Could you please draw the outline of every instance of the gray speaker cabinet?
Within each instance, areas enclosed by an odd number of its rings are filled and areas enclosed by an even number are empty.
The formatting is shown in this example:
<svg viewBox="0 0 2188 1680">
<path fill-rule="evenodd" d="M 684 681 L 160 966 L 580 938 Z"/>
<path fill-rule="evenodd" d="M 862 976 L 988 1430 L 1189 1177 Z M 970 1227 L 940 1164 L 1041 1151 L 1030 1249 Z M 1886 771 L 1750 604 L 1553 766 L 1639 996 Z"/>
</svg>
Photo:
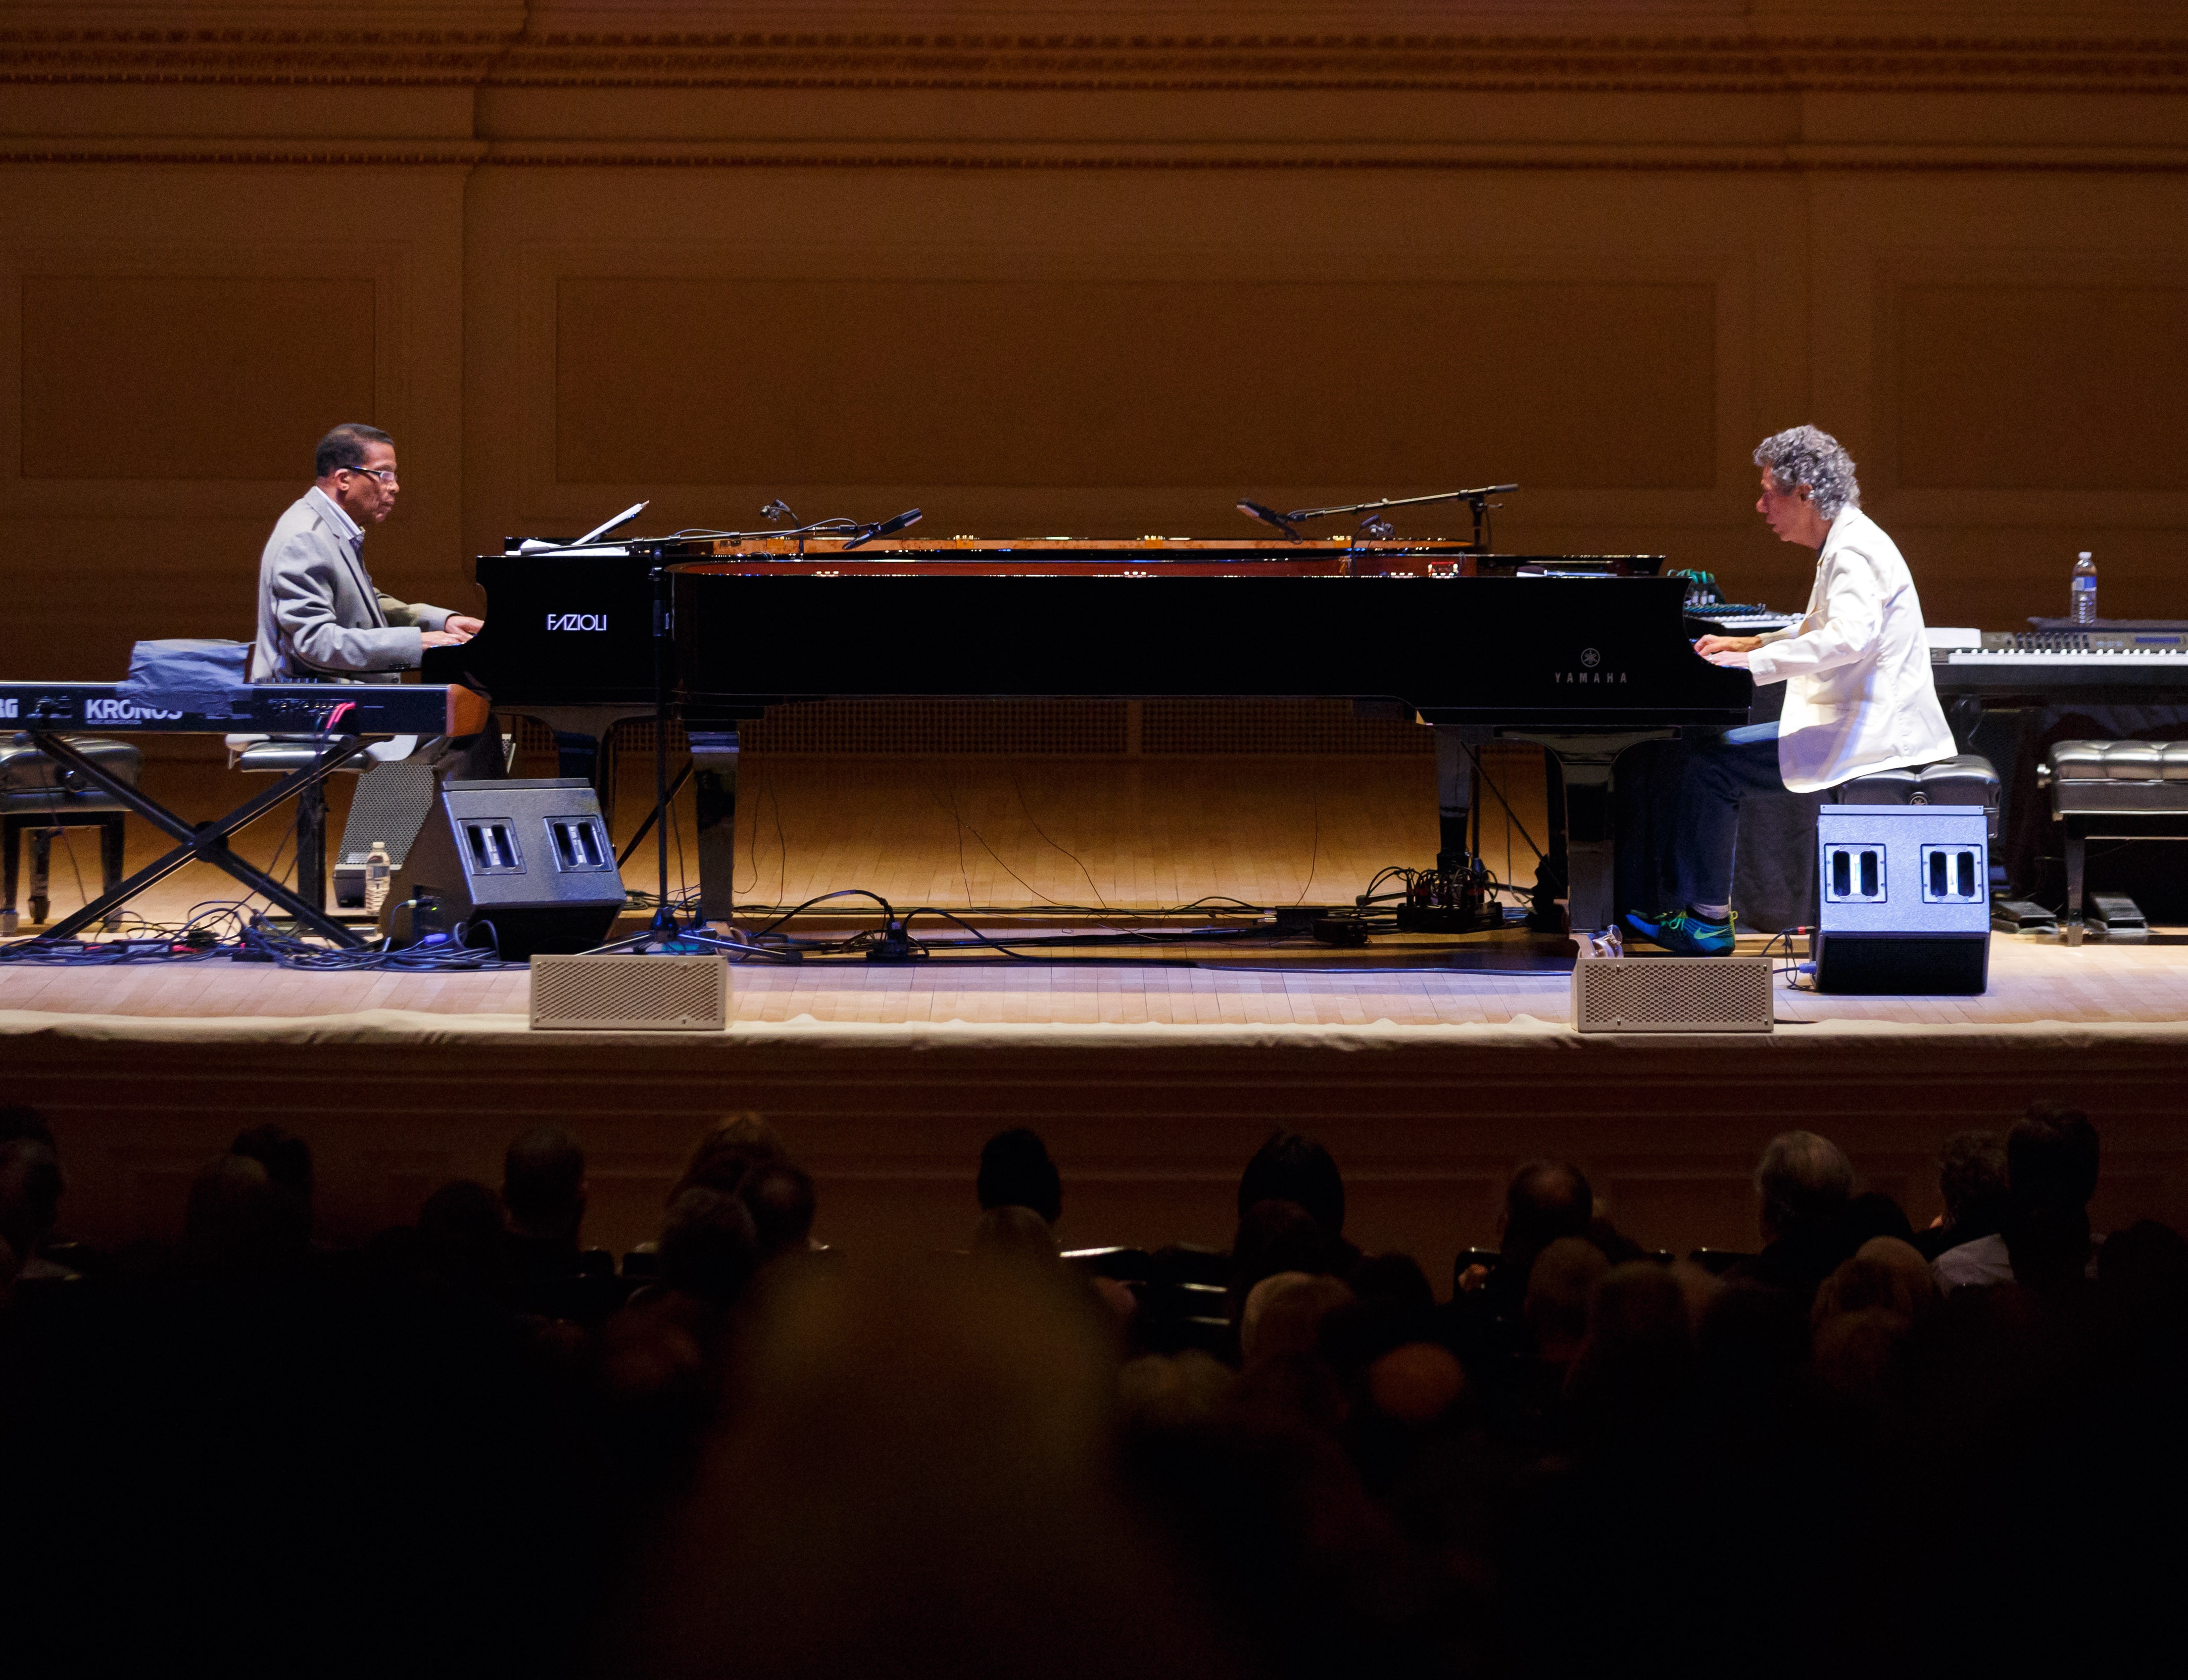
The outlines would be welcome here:
<svg viewBox="0 0 2188 1680">
<path fill-rule="evenodd" d="M 434 927 L 465 929 L 466 944 L 493 944 L 509 960 L 527 960 L 537 953 L 575 953 L 603 943 L 624 906 L 627 896 L 595 791 L 581 778 L 448 781 L 396 874 L 381 923 L 384 934 L 410 940 Z"/>
<path fill-rule="evenodd" d="M 1819 918 L 1813 939 L 1816 988 L 1822 992 L 1877 995 L 1973 995 L 1986 990 L 1990 923 L 1987 812 L 1981 805 L 1824 805 L 1819 812 Z"/>
</svg>

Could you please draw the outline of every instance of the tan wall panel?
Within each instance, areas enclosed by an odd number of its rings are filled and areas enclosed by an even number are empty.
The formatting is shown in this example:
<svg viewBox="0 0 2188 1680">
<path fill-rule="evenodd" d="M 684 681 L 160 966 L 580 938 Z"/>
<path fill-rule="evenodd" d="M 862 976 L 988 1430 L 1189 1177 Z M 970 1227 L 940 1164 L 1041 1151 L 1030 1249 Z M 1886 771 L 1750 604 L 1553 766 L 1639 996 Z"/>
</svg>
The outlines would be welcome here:
<svg viewBox="0 0 2188 1680">
<path fill-rule="evenodd" d="M 2188 488 L 2188 386 L 2180 376 L 2188 364 L 2188 288 L 2152 286 L 1907 286 L 1898 297 L 1898 480 L 1902 488 L 2025 491 L 2045 489 L 2147 490 Z"/>
<path fill-rule="evenodd" d="M 371 279 L 261 279 L 166 275 L 32 275 L 22 280 L 23 475 L 32 478 L 245 480 L 309 477 L 309 441 L 345 419 L 371 422 L 375 411 L 375 296 Z"/>
<path fill-rule="evenodd" d="M 562 482 L 714 483 L 726 476 L 783 482 L 1142 486 L 1309 481 L 1434 482 L 1462 460 L 1497 460 L 1498 472 L 1542 488 L 1706 488 L 1714 480 L 1716 298 L 1709 285 L 1524 285 L 1285 282 L 565 278 L 556 290 L 556 477 Z M 1621 437 L 1616 450 L 1576 449 L 1571 417 L 1584 409 L 1593 426 Z"/>
<path fill-rule="evenodd" d="M 401 506 L 367 544 L 375 577 L 400 597 L 463 607 L 474 600 L 462 534 L 462 175 L 454 169 L 222 162 L 0 167 L 0 547 L 9 678 L 119 678 L 136 639 L 251 634 L 258 555 L 274 520 L 310 482 L 312 443 L 335 420 L 365 418 L 396 434 L 406 477 Z"/>
</svg>

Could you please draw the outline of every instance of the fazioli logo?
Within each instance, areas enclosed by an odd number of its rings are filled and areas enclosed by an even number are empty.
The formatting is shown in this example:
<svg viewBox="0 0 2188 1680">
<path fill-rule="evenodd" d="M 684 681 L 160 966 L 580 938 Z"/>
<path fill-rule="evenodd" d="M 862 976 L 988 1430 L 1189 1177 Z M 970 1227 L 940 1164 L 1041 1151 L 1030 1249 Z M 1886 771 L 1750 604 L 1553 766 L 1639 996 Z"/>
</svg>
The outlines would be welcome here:
<svg viewBox="0 0 2188 1680">
<path fill-rule="evenodd" d="M 550 631 L 576 631 L 604 632 L 607 629 L 607 616 L 604 613 L 550 613 L 546 614 L 546 629 Z"/>
<path fill-rule="evenodd" d="M 86 720 L 91 722 L 116 722 L 145 720 L 178 720 L 184 715 L 182 711 L 140 708 L 131 702 L 116 699 L 91 699 L 86 706 Z"/>
</svg>

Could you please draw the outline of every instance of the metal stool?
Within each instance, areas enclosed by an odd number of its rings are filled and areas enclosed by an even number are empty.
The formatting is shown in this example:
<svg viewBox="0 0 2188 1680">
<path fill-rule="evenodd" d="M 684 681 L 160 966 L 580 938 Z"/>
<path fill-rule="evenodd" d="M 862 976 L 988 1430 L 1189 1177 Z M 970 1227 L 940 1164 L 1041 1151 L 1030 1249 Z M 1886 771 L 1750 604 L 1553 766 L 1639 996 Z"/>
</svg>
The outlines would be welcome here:
<svg viewBox="0 0 2188 1680">
<path fill-rule="evenodd" d="M 2085 847 L 2089 838 L 2188 840 L 2188 741 L 2069 741 L 2055 743 L 2039 771 L 2039 785 L 2050 792 L 2055 820 L 2064 826 L 2067 904 L 2065 928 L 2066 944 L 2076 947 L 2083 942 Z"/>
<path fill-rule="evenodd" d="M 325 833 L 327 809 L 324 786 L 315 785 L 297 796 L 295 824 L 296 894 L 316 910 L 325 910 Z M 248 774 L 286 775 L 311 766 L 324 749 L 325 741 L 310 737 L 228 736 L 229 768 Z M 375 766 L 374 758 L 362 755 L 341 766 L 336 774 L 358 775 Z"/>
<path fill-rule="evenodd" d="M 49 882 L 53 837 L 67 827 L 92 826 L 100 830 L 102 893 L 116 888 L 123 875 L 127 806 L 76 772 L 63 769 L 20 734 L 0 746 L 0 852 L 4 852 L 4 878 L 0 882 L 0 935 L 14 935 L 20 927 L 17 907 L 21 837 L 26 832 L 31 838 L 31 922 L 44 924 L 50 909 Z M 66 736 L 70 745 L 133 786 L 141 769 L 142 751 L 127 743 L 99 737 Z"/>
</svg>

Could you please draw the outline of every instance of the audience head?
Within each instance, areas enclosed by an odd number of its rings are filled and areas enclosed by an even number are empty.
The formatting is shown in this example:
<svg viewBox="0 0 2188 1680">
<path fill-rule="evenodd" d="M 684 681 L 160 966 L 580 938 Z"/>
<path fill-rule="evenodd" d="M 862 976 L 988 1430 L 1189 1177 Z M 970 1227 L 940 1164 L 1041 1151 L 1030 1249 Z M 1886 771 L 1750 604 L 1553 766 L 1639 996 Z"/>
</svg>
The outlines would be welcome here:
<svg viewBox="0 0 2188 1680">
<path fill-rule="evenodd" d="M 1233 1240 L 1231 1260 L 1231 1312 L 1235 1323 L 1252 1288 L 1265 1278 L 1281 1271 L 1326 1272 L 1330 1270 L 1332 1244 L 1323 1228 L 1307 1210 L 1294 1202 L 1271 1199 L 1259 1202 L 1247 1209 Z"/>
<path fill-rule="evenodd" d="M 7 1243 L 18 1264 L 27 1262 L 49 1236 L 56 1222 L 64 1183 L 52 1132 L 42 1115 L 32 1108 L 20 1105 L 0 1106 L 0 1240 Z"/>
<path fill-rule="evenodd" d="M 1993 1131 L 1976 1130 L 1958 1132 L 1948 1139 L 1940 1153 L 1937 1180 L 1948 1226 L 1957 1230 L 1981 1226 L 1994 1227 L 2004 1214 L 2008 1189 L 2007 1157 L 2004 1137 Z"/>
<path fill-rule="evenodd" d="M 814 1181 L 804 1170 L 785 1159 L 760 1164 L 747 1175 L 740 1193 L 753 1221 L 761 1263 L 807 1249 L 817 1208 Z"/>
<path fill-rule="evenodd" d="M 1819 1287 L 1812 1308 L 1812 1322 L 1819 1328 L 1833 1316 L 1875 1310 L 1892 1313 L 1910 1326 L 1922 1319 L 1937 1305 L 1938 1294 L 1930 1264 L 1909 1241 L 1884 1236 L 1864 1241 L 1853 1256 L 1840 1266 Z"/>
<path fill-rule="evenodd" d="M 261 1162 L 273 1182 L 294 1194 L 308 1206 L 313 1193 L 314 1183 L 313 1159 L 308 1142 L 277 1125 L 267 1124 L 245 1130 L 236 1136 L 230 1153 Z"/>
<path fill-rule="evenodd" d="M 695 1147 L 684 1173 L 668 1198 L 672 1204 L 688 1189 L 704 1187 L 728 1194 L 736 1194 L 747 1173 L 762 1163 L 787 1160 L 789 1154 L 776 1130 L 758 1113 L 747 1111 L 730 1114 L 707 1131 Z"/>
<path fill-rule="evenodd" d="M 1266 1356 L 1312 1355 L 1317 1350 L 1324 1319 L 1334 1311 L 1355 1300 L 1354 1291 L 1334 1277 L 1299 1271 L 1281 1271 L 1255 1283 L 1247 1295 L 1239 1323 L 1239 1346 L 1242 1360 L 1249 1364 Z"/>
<path fill-rule="evenodd" d="M 1190 1577 L 1148 1541 L 1108 1473 L 1107 1439 L 1117 1377 L 1108 1340 L 1069 1293 L 1019 1267 L 894 1268 L 852 1262 L 840 1268 L 804 1268 L 771 1294 L 753 1328 L 736 1425 L 705 1457 L 691 1498 L 666 1519 L 653 1561 L 629 1573 L 635 1598 L 605 1643 L 615 1672 L 674 1679 L 744 1672 L 790 1680 L 869 1674 L 1035 1675 L 1074 1680 L 1121 1674 L 1228 1680 L 1239 1668 L 1192 1604 Z"/>
<path fill-rule="evenodd" d="M 1426 1425 L 1445 1416 L 1468 1390 L 1463 1367 L 1448 1349 L 1435 1342 L 1416 1341 L 1401 1345 L 1372 1361 L 1366 1373 L 1366 1392 L 1377 1413 L 1399 1424 Z"/>
<path fill-rule="evenodd" d="M 185 1210 L 184 1249 L 194 1272 L 209 1279 L 233 1281 L 272 1277 L 293 1268 L 308 1246 L 310 1226 L 308 1207 L 292 1188 L 276 1181 L 259 1159 L 230 1153 L 206 1165 L 194 1179 Z"/>
<path fill-rule="evenodd" d="M 1031 1129 L 1018 1128 L 995 1134 L 983 1148 L 977 1181 L 978 1204 L 984 1211 L 1010 1205 L 1030 1209 L 1052 1226 L 1060 1219 L 1062 1202 L 1060 1176 L 1043 1140 Z"/>
<path fill-rule="evenodd" d="M 1593 1219 L 1593 1196 L 1589 1182 L 1577 1167 L 1540 1158 L 1524 1164 L 1514 1174 L 1507 1189 L 1499 1247 L 1507 1262 L 1517 1266 L 1524 1277 L 1537 1255 L 1558 1240 L 1586 1236 Z"/>
<path fill-rule="evenodd" d="M 1059 1253 L 1049 1224 L 1035 1211 L 1022 1204 L 1007 1204 L 988 1209 L 976 1224 L 971 1243 L 972 1254 L 987 1258 L 1030 1261 L 1053 1267 Z"/>
<path fill-rule="evenodd" d="M 719 1306 L 735 1301 L 752 1277 L 758 1262 L 758 1236 L 751 1213 L 739 1197 L 702 1186 L 685 1190 L 668 1208 L 660 1239 L 661 1278 L 664 1286 Z"/>
<path fill-rule="evenodd" d="M 1569 1389 L 1599 1434 L 1621 1437 L 1644 1433 L 1662 1419 L 1677 1400 L 1690 1373 L 1694 1341 L 1686 1296 L 1666 1267 L 1651 1261 L 1628 1261 L 1611 1268 L 1596 1286 L 1590 1305 L 1587 1338 L 1569 1378 Z"/>
<path fill-rule="evenodd" d="M 1582 1237 L 1568 1236 L 1549 1243 L 1535 1260 L 1527 1277 L 1523 1314 L 1539 1358 L 1548 1363 L 1569 1367 L 1578 1357 L 1587 1338 L 1590 1305 L 1595 1291 L 1611 1268 L 1601 1249 Z"/>
<path fill-rule="evenodd" d="M 1754 1182 L 1761 1201 L 1760 1222 L 1766 1243 L 1791 1237 L 1811 1237 L 1836 1226 L 1852 1197 L 1854 1176 L 1850 1162 L 1833 1142 L 1811 1131 L 1790 1131 L 1776 1136 L 1765 1148 L 1757 1170 Z"/>
<path fill-rule="evenodd" d="M 2128 1338 L 2131 1352 L 2156 1356 L 2177 1368 L 2188 1364 L 2188 1239 L 2158 1221 L 2145 1221 L 2111 1234 L 2098 1252 L 2098 1281 L 2116 1328 Z"/>
<path fill-rule="evenodd" d="M 2084 1113 L 2061 1104 L 2038 1102 L 2011 1129 L 2006 1142 L 2008 1186 L 2012 1202 L 2021 1206 L 2085 1207 L 2095 1192 L 2101 1150 L 2097 1133 Z"/>
<path fill-rule="evenodd" d="M 587 1204 L 586 1159 L 576 1135 L 565 1125 L 549 1124 L 530 1128 L 514 1140 L 506 1149 L 501 1199 L 510 1229 L 521 1236 L 576 1241 Z"/>
<path fill-rule="evenodd" d="M 482 1294 L 493 1288 L 502 1255 L 503 1212 L 500 1200 L 490 1187 L 476 1180 L 459 1179 L 440 1187 L 422 1205 L 417 1223 L 417 1253 L 421 1266 L 434 1281 L 466 1294 Z"/>
<path fill-rule="evenodd" d="M 2071 1288 L 2083 1280 L 2089 1257 L 2089 1226 L 2087 1205 L 2096 1187 L 2100 1153 L 2098 1136 L 2084 1113 L 2055 1103 L 2038 1102 L 2012 1128 L 2007 1138 L 2009 1205 L 2003 1229 L 2016 1282 L 2027 1288 L 2047 1290 Z"/>
<path fill-rule="evenodd" d="M 1242 1221 L 1256 1204 L 1272 1200 L 1290 1202 L 1304 1209 L 1333 1243 L 1342 1237 L 1345 1215 L 1345 1194 L 1339 1167 L 1326 1147 L 1302 1135 L 1280 1131 L 1272 1136 L 1249 1161 L 1240 1181 L 1237 1207 Z"/>
<path fill-rule="evenodd" d="M 1910 1221 L 1896 1199 L 1882 1191 L 1870 1190 L 1850 1198 L 1839 1221 L 1843 1241 L 1848 1247 L 1857 1247 L 1874 1238 L 1890 1238 L 1910 1244 L 1914 1235 Z"/>
</svg>

